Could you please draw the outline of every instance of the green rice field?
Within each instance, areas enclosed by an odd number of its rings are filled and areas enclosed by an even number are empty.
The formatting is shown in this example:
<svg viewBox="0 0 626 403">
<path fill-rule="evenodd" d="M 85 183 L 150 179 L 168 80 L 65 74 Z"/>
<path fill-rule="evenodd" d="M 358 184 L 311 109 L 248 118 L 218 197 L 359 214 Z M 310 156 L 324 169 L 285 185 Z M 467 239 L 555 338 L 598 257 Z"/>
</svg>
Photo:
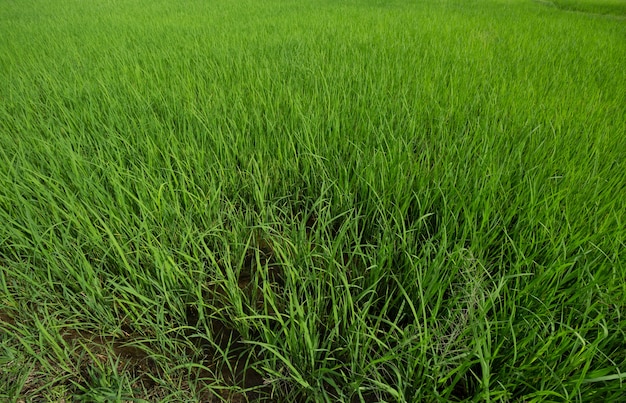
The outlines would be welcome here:
<svg viewBox="0 0 626 403">
<path fill-rule="evenodd" d="M 0 402 L 618 402 L 626 397 L 626 0 L 0 0 Z"/>
</svg>

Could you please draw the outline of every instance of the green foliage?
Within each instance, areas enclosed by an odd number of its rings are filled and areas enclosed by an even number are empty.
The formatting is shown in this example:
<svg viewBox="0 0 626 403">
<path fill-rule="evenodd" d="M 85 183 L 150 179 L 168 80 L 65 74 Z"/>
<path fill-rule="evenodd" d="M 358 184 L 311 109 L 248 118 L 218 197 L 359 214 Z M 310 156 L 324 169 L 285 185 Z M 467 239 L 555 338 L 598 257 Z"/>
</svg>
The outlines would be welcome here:
<svg viewBox="0 0 626 403">
<path fill-rule="evenodd" d="M 555 0 L 553 3 L 559 8 L 566 10 L 579 11 L 583 12 L 607 15 L 612 15 L 622 17 L 626 17 L 626 0 Z"/>
<path fill-rule="evenodd" d="M 614 401 L 624 394 L 626 219 L 626 27 L 621 20 L 567 12 L 535 2 L 493 0 L 404 2 L 307 0 L 303 1 L 44 1 L 0 3 L 0 260 L 0 400 L 167 401 L 544 401 Z"/>
</svg>

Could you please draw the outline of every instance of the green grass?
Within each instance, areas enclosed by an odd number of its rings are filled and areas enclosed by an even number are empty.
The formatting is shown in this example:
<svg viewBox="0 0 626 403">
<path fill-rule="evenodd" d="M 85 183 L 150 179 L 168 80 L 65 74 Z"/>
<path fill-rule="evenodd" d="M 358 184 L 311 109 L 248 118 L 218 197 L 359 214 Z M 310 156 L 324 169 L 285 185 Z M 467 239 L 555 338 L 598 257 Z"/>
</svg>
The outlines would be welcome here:
<svg viewBox="0 0 626 403">
<path fill-rule="evenodd" d="M 626 0 L 556 0 L 552 3 L 559 8 L 566 10 L 578 11 L 597 14 L 611 15 L 623 17 L 626 17 Z"/>
<path fill-rule="evenodd" d="M 482 0 L 374 1 L 287 0 L 81 1 L 0 2 L 0 400 L 13 401 L 357 401 L 617 401 L 626 391 L 626 281 L 626 25 L 618 19 L 594 18 L 529 1 Z"/>
</svg>

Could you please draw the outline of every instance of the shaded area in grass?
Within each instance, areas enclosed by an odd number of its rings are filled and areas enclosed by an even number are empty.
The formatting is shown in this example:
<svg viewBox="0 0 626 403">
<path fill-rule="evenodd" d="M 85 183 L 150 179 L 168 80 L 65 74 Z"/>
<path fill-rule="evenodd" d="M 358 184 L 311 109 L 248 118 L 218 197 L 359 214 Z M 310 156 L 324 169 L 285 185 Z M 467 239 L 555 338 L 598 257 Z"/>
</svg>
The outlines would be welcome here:
<svg viewBox="0 0 626 403">
<path fill-rule="evenodd" d="M 561 9 L 566 10 L 577 11 L 596 14 L 611 15 L 615 16 L 626 17 L 626 1 L 622 0 L 555 0 L 550 2 L 552 4 Z"/>
</svg>

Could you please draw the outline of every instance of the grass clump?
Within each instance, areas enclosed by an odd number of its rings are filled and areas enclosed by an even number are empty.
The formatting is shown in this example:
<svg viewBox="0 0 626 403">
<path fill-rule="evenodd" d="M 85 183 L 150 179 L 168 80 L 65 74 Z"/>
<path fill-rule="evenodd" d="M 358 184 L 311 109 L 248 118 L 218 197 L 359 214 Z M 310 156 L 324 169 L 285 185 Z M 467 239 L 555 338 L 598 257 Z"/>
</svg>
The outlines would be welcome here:
<svg viewBox="0 0 626 403">
<path fill-rule="evenodd" d="M 626 1 L 622 0 L 604 0 L 600 1 L 580 0 L 557 0 L 553 3 L 559 8 L 566 10 L 578 11 L 597 14 L 612 15 L 622 17 L 626 17 Z"/>
<path fill-rule="evenodd" d="M 625 216 L 626 91 L 624 26 L 619 20 L 594 18 L 522 1 L 337 2 L 318 0 L 291 2 L 126 0 L 118 3 L 75 1 L 0 5 L 0 214 L 0 400 L 165 401 L 470 401 L 617 400 L 624 394 Z"/>
</svg>

